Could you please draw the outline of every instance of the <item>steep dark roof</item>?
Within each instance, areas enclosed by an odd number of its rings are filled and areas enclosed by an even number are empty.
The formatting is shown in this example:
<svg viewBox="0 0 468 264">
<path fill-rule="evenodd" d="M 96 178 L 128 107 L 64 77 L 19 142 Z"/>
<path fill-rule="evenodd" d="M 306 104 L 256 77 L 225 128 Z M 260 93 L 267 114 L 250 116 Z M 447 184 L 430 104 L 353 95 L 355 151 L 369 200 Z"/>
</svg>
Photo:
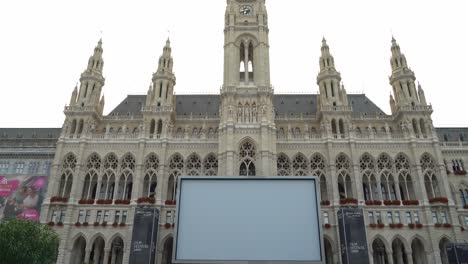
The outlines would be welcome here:
<svg viewBox="0 0 468 264">
<path fill-rule="evenodd" d="M 440 141 L 457 141 L 455 142 L 462 141 L 468 141 L 468 129 L 467 127 L 463 128 L 457 128 L 453 127 L 455 128 L 436 128 L 436 131 L 438 135 Z"/>
<path fill-rule="evenodd" d="M 17 139 L 24 138 L 31 139 L 35 138 L 40 139 L 56 139 L 60 136 L 61 128 L 0 128 L 0 139 L 12 139 L 19 138 Z"/>
<path fill-rule="evenodd" d="M 202 115 L 207 115 L 210 117 L 217 117 L 220 103 L 220 95 L 176 95 L 176 111 L 178 116 L 191 115 L 195 116 Z M 317 95 L 311 94 L 296 94 L 292 95 L 278 94 L 274 96 L 274 104 L 277 115 L 315 115 L 317 107 Z M 109 115 L 115 115 L 119 116 L 126 115 L 140 115 L 142 107 L 145 105 L 146 95 L 129 95 L 126 99 L 117 106 Z M 348 101 L 353 107 L 353 111 L 360 114 L 385 115 L 385 113 L 363 94 L 357 94 L 355 95 L 348 95 Z"/>
</svg>

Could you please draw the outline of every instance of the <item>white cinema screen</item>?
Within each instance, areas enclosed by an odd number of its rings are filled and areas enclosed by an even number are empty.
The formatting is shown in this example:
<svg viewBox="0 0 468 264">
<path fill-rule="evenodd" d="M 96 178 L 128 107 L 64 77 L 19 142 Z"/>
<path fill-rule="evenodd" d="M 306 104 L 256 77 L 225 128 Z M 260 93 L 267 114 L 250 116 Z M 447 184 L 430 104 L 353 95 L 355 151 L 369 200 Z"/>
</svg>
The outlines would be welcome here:
<svg viewBox="0 0 468 264">
<path fill-rule="evenodd" d="M 233 178 L 215 177 L 181 177 L 179 185 L 176 238 L 174 257 L 174 263 L 224 263 L 244 261 L 250 263 L 269 261 L 283 263 L 322 263 L 322 241 L 316 178 L 312 177 Z"/>
</svg>

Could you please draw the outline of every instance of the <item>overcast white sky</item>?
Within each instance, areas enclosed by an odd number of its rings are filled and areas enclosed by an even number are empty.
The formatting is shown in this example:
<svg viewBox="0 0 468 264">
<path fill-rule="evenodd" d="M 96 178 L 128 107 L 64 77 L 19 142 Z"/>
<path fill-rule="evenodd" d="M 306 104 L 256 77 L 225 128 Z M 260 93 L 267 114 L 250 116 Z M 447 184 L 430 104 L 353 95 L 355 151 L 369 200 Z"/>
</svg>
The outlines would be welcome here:
<svg viewBox="0 0 468 264">
<path fill-rule="evenodd" d="M 191 1 L 187 0 L 140 0 L 136 1 L 100 0 L 67 1 L 63 0 L 17 0 L 0 2 L 0 114 L 0 127 L 60 127 L 64 121 L 63 106 L 68 103 L 73 89 L 103 31 L 106 115 L 129 94 L 145 94 L 170 29 L 177 83 L 176 94 L 205 93 L 218 93 L 223 80 L 223 31 L 226 0 Z M 363 92 L 383 110 L 389 114 L 389 96 L 391 89 L 387 79 L 390 74 L 390 40 L 393 33 L 434 108 L 433 120 L 436 126 L 468 126 L 468 87 L 466 78 L 468 67 L 468 2 L 463 0 L 434 1 L 430 0 L 331 0 L 323 1 L 301 0 L 267 0 L 270 32 L 271 79 L 276 93 L 317 93 L 316 81 L 322 36 L 326 37 L 348 92 Z"/>
</svg>

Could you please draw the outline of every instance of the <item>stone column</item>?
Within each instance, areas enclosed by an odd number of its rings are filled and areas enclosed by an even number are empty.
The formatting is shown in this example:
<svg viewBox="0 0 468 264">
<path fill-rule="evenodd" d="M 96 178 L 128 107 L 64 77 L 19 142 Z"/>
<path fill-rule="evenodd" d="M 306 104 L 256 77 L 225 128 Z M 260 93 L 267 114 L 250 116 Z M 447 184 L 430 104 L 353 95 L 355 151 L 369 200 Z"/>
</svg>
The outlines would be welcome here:
<svg viewBox="0 0 468 264">
<path fill-rule="evenodd" d="M 85 261 L 83 262 L 88 263 L 90 262 L 90 259 L 91 249 L 87 249 L 85 255 Z"/>
<path fill-rule="evenodd" d="M 245 74 L 244 78 L 245 82 L 249 82 L 249 71 L 248 67 L 249 57 L 249 45 L 248 43 L 244 43 L 244 64 Z"/>
<path fill-rule="evenodd" d="M 394 264 L 393 261 L 393 253 L 391 252 L 387 252 L 387 256 L 388 264 Z"/>
<path fill-rule="evenodd" d="M 407 260 L 407 264 L 413 264 L 412 252 L 406 252 Z"/>
<path fill-rule="evenodd" d="M 104 255 L 103 264 L 108 264 L 109 262 L 109 257 L 110 249 L 105 249 L 104 251 Z"/>
</svg>

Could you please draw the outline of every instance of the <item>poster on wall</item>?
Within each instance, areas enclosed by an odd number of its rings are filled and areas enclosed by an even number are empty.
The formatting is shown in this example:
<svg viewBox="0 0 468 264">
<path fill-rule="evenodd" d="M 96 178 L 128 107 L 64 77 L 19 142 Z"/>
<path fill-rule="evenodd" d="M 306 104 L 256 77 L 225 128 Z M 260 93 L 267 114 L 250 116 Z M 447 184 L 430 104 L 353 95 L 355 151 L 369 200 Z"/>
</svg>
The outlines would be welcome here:
<svg viewBox="0 0 468 264">
<path fill-rule="evenodd" d="M 34 221 L 38 221 L 40 214 L 40 208 L 46 194 L 47 182 L 46 176 L 0 176 L 0 221 L 15 219 L 22 219 Z"/>
</svg>

